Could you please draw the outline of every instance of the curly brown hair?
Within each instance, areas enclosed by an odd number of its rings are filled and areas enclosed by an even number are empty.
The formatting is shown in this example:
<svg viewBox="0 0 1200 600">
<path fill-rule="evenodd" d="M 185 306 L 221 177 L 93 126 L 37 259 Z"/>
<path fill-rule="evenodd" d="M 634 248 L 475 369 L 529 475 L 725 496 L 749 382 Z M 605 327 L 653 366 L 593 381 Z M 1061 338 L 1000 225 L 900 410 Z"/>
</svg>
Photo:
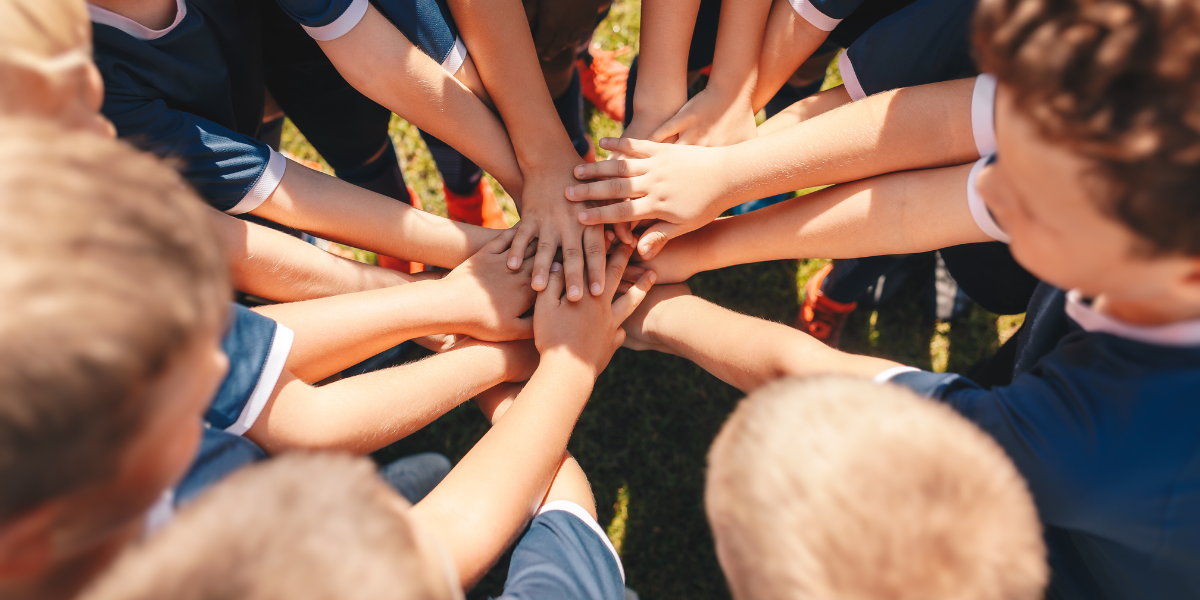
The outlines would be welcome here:
<svg viewBox="0 0 1200 600">
<path fill-rule="evenodd" d="M 1145 250 L 1152 254 L 1200 255 L 1200 4 L 1192 0 L 980 0 L 975 19 L 975 45 L 981 69 L 993 73 L 1012 92 L 1017 110 L 1031 118 L 1047 140 L 1062 145 L 1092 161 L 1102 209 L 1143 237 Z"/>
</svg>

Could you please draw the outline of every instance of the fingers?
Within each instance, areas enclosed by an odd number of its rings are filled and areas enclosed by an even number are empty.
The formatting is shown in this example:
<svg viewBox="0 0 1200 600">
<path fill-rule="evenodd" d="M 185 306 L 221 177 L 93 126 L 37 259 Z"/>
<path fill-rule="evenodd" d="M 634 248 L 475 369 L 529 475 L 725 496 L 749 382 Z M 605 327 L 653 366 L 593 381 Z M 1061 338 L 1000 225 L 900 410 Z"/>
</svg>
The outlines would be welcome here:
<svg viewBox="0 0 1200 600">
<path fill-rule="evenodd" d="M 582 243 L 582 235 L 576 234 L 563 241 L 561 245 L 563 260 L 563 267 L 565 274 L 566 296 L 570 301 L 577 301 L 582 298 L 585 287 L 585 260 Z"/>
<path fill-rule="evenodd" d="M 635 246 L 637 242 L 637 238 L 633 235 L 633 223 L 629 222 L 613 223 L 613 231 L 617 237 L 622 243 Z"/>
<path fill-rule="evenodd" d="M 561 263 L 554 262 L 549 270 L 549 277 L 544 290 L 538 295 L 536 305 L 542 305 L 546 303 L 558 303 L 564 286 L 564 280 Z"/>
<path fill-rule="evenodd" d="M 508 268 L 515 271 L 520 269 L 523 259 L 527 257 L 527 252 L 525 251 L 532 242 L 537 232 L 535 224 L 523 221 L 516 226 L 517 231 L 511 243 L 508 255 L 507 264 Z"/>
<path fill-rule="evenodd" d="M 654 271 L 646 271 L 628 291 L 614 302 L 612 307 L 615 320 L 622 323 L 634 312 L 647 295 L 657 278 Z"/>
<path fill-rule="evenodd" d="M 664 221 L 660 221 L 645 231 L 640 238 L 638 245 L 638 251 L 643 260 L 647 260 L 651 259 L 658 254 L 670 239 L 683 233 L 679 227 L 674 224 Z"/>
<path fill-rule="evenodd" d="M 677 136 L 687 128 L 688 122 L 687 116 L 677 114 L 651 133 L 648 139 L 653 142 L 663 142 L 670 138 Z"/>
<path fill-rule="evenodd" d="M 612 254 L 608 262 L 606 282 L 604 287 L 608 294 L 608 298 L 612 298 L 615 293 L 629 260 L 633 253 L 633 248 L 626 245 L 620 245 Z"/>
<path fill-rule="evenodd" d="M 502 231 L 494 239 L 484 246 L 484 249 L 493 254 L 499 254 L 503 253 L 511 247 L 513 240 L 516 235 L 516 230 L 510 228 Z"/>
<path fill-rule="evenodd" d="M 559 246 L 559 242 L 556 232 L 552 229 L 548 228 L 538 236 L 536 253 L 534 260 L 531 282 L 531 286 L 534 290 L 543 291 L 549 279 L 550 269 Z"/>
<path fill-rule="evenodd" d="M 608 246 L 605 237 L 605 232 L 603 226 L 589 226 L 584 229 L 583 236 L 583 244 L 588 275 L 588 287 L 592 296 L 599 296 L 604 292 L 605 279 L 604 273 Z"/>
<path fill-rule="evenodd" d="M 580 211 L 578 217 L 581 223 L 589 225 L 613 223 L 620 223 L 649 218 L 658 218 L 659 214 L 653 207 L 649 200 L 639 198 L 639 199 L 596 207 Z"/>
<path fill-rule="evenodd" d="M 619 177 L 623 178 L 644 175 L 648 171 L 647 160 L 635 160 L 611 159 L 592 163 L 586 163 L 576 166 L 573 173 L 577 179 L 584 180 Z"/>
<path fill-rule="evenodd" d="M 638 158 L 647 158 L 653 154 L 656 149 L 656 143 L 645 140 L 641 140 L 629 138 L 613 138 L 608 137 L 600 139 L 600 148 L 613 152 L 617 152 L 629 157 Z"/>
<path fill-rule="evenodd" d="M 625 270 L 622 276 L 622 281 L 631 283 L 635 282 L 646 272 L 645 268 L 635 265 L 628 265 Z"/>
<path fill-rule="evenodd" d="M 616 178 L 588 183 L 575 184 L 566 188 L 564 194 L 567 199 L 573 201 L 596 200 L 620 200 L 639 197 L 646 195 L 635 187 L 635 180 L 628 178 Z"/>
</svg>

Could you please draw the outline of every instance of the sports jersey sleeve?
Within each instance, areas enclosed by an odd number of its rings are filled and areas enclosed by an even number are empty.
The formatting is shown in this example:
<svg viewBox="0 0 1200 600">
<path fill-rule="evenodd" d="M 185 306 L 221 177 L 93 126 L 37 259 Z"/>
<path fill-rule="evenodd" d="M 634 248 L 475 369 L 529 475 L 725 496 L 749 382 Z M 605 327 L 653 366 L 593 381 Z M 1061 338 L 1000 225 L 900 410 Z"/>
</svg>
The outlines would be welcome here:
<svg viewBox="0 0 1200 600">
<path fill-rule="evenodd" d="M 787 0 L 800 17 L 818 29 L 827 32 L 832 31 L 844 19 L 849 16 L 862 4 L 864 0 Z"/>
<path fill-rule="evenodd" d="M 977 178 L 980 172 L 989 164 L 995 160 L 995 155 L 981 157 L 972 167 L 967 178 L 967 193 L 968 205 L 973 218 L 980 230 L 993 239 L 1006 244 L 1010 242 L 1009 236 L 999 225 L 986 205 L 981 194 L 977 190 Z"/>
<path fill-rule="evenodd" d="M 460 39 L 447 5 L 437 0 L 377 0 L 374 5 L 407 39 L 441 64 L 446 71 L 452 74 L 457 72 L 467 57 L 466 45 Z M 334 40 L 350 32 L 366 15 L 370 3 L 366 0 L 277 0 L 283 11 L 300 24 L 311 37 L 318 41 Z"/>
<path fill-rule="evenodd" d="M 985 157 L 995 154 L 997 149 L 994 120 L 994 108 L 998 79 L 992 74 L 985 73 L 977 76 L 973 90 L 971 112 L 972 131 L 975 143 L 980 156 Z"/>
<path fill-rule="evenodd" d="M 123 93 L 119 88 L 111 87 L 107 92 L 102 112 L 114 123 L 120 137 L 140 148 L 164 158 L 179 160 L 182 175 L 211 206 L 231 214 L 241 214 L 255 209 L 273 193 L 282 179 L 288 161 L 264 143 L 193 114 L 170 108 L 165 101 Z"/>
<path fill-rule="evenodd" d="M 204 417 L 208 425 L 233 435 L 242 435 L 252 426 L 261 413 L 282 373 L 292 345 L 293 331 L 240 305 L 234 305 L 232 323 L 222 342 L 222 347 L 229 359 L 229 371 Z"/>
<path fill-rule="evenodd" d="M 503 595 L 497 600 L 621 600 L 625 599 L 623 567 L 613 546 L 598 524 L 582 507 L 568 501 L 557 501 L 546 504 L 539 512 L 514 550 Z"/>
</svg>

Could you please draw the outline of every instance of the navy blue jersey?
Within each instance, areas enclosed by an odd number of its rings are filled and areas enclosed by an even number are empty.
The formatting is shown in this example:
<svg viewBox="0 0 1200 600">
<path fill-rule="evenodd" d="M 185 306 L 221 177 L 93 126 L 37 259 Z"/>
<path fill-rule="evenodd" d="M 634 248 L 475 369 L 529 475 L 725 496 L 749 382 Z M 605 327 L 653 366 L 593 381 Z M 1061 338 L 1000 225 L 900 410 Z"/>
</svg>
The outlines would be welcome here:
<svg viewBox="0 0 1200 600">
<path fill-rule="evenodd" d="M 623 567 L 613 546 L 594 519 L 581 506 L 565 501 L 547 503 L 539 512 L 513 551 L 503 595 L 497 600 L 623 600 L 625 596 Z"/>
<path fill-rule="evenodd" d="M 1029 484 L 1043 522 L 1052 571 L 1047 599 L 1152 599 L 1200 597 L 1200 443 L 1195 424 L 1200 422 L 1200 319 L 1155 327 L 1132 326 L 1095 311 L 1078 292 L 1064 292 L 1042 283 L 1034 293 L 1019 337 L 1012 384 L 986 390 L 960 375 L 925 372 L 909 368 L 891 369 L 878 377 L 944 401 L 992 435 L 1004 447 Z M 980 160 L 971 171 L 968 190 L 973 215 L 982 230 L 999 241 L 1008 241 L 973 187 L 975 177 L 991 157 Z"/>
<path fill-rule="evenodd" d="M 914 0 L 789 0 L 789 4 L 795 9 L 799 16 L 818 29 L 829 33 L 829 39 L 841 47 L 848 47 L 861 35 L 882 19 L 911 4 Z"/>
<path fill-rule="evenodd" d="M 264 109 L 260 14 L 258 2 L 235 0 L 177 0 L 176 20 L 166 28 L 155 31 L 109 11 L 89 4 L 94 36 L 95 60 L 105 81 L 105 100 L 101 111 L 115 124 L 119 136 L 147 151 L 179 161 L 182 174 L 211 206 L 234 215 L 254 210 L 274 192 L 286 169 L 286 160 L 257 139 Z M 432 0 L 382 0 L 382 10 L 410 40 L 451 72 L 457 71 L 467 54 L 445 9 Z M 281 6 L 313 36 L 325 41 L 346 34 L 367 13 L 367 0 L 280 0 Z"/>
</svg>

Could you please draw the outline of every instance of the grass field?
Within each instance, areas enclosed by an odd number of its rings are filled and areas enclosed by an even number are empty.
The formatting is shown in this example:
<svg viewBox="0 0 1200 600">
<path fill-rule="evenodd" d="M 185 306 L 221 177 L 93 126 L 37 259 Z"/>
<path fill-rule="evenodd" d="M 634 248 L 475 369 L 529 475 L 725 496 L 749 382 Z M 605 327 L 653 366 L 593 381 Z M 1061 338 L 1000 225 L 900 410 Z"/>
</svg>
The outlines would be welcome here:
<svg viewBox="0 0 1200 600">
<path fill-rule="evenodd" d="M 623 558 L 629 584 L 643 599 L 701 599 L 729 597 L 715 557 L 703 509 L 704 458 L 711 440 L 741 394 L 689 362 L 673 356 L 620 350 L 600 378 L 568 447 L 592 481 L 601 520 Z M 1021 317 L 998 317 L 974 305 L 952 323 L 928 319 L 919 305 L 919 283 L 914 277 L 891 304 L 878 311 L 861 310 L 852 315 L 841 346 L 848 351 L 887 357 L 925 369 L 961 371 L 989 355 L 1020 325 Z M 795 317 L 805 280 L 827 261 L 812 259 L 780 261 L 729 268 L 697 275 L 690 282 L 697 295 L 740 312 L 789 324 Z M 433 450 L 459 460 L 486 430 L 486 423 L 471 402 L 454 410 L 420 432 L 380 452 L 384 457 Z M 439 176 L 414 127 L 395 117 L 392 129 L 409 183 L 417 190 L 427 211 L 445 215 Z M 606 49 L 632 48 L 621 59 L 627 63 L 636 53 L 640 22 L 638 0 L 617 0 L 607 20 L 598 27 L 595 40 Z M 507 561 L 503 561 L 469 596 L 482 598 L 500 593 Z M 285 133 L 285 149 L 301 158 L 320 159 L 290 124 Z M 588 127 L 595 138 L 620 135 L 620 125 L 592 110 Z M 502 196 L 513 222 L 517 218 L 510 199 Z M 841 81 L 836 72 L 831 71 L 827 85 Z M 357 258 L 372 260 L 370 254 L 356 251 Z"/>
</svg>

